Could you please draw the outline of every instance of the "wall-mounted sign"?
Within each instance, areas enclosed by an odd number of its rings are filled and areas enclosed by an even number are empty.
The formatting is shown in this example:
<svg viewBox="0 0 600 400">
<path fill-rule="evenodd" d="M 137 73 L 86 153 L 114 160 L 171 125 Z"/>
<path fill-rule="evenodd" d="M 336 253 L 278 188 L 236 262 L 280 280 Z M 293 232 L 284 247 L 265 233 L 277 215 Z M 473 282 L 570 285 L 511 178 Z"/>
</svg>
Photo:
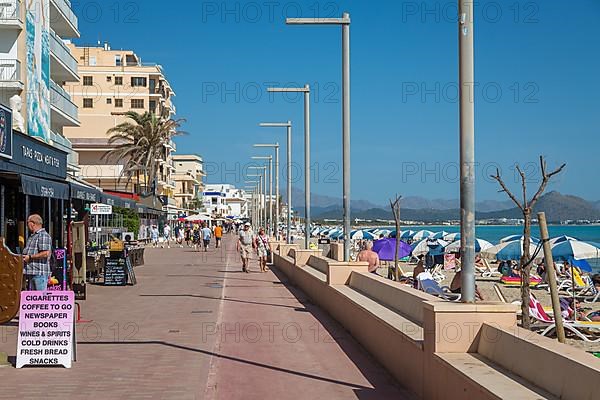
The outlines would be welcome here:
<svg viewBox="0 0 600 400">
<path fill-rule="evenodd" d="M 11 110 L 4 106 L 0 104 L 0 157 L 12 159 L 13 155 L 13 142 L 12 119 L 12 114 Z"/>
<path fill-rule="evenodd" d="M 90 209 L 90 213 L 93 215 L 111 215 L 113 212 L 112 206 L 98 203 L 94 203 L 96 204 L 91 204 Z"/>
<path fill-rule="evenodd" d="M 69 200 L 69 188 L 66 184 L 49 180 L 32 177 L 25 175 L 21 175 L 21 182 L 23 194 L 40 197 L 60 199 Z"/>
<path fill-rule="evenodd" d="M 66 177 L 67 153 L 26 135 L 16 131 L 12 131 L 12 159 L 7 159 L 4 157 L 0 157 L 0 169 L 11 172 L 39 177 L 64 180 Z"/>
</svg>

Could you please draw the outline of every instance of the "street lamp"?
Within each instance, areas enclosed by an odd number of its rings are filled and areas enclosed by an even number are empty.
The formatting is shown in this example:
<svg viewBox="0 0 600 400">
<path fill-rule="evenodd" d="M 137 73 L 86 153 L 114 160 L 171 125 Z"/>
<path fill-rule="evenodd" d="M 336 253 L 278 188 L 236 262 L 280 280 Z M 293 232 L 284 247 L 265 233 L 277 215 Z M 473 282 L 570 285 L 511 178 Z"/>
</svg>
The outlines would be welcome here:
<svg viewBox="0 0 600 400">
<path fill-rule="evenodd" d="M 259 126 L 264 127 L 283 127 L 287 128 L 287 204 L 287 228 L 286 241 L 289 245 L 291 242 L 291 223 L 292 201 L 292 141 L 291 137 L 292 133 L 292 123 L 293 122 L 289 121 L 285 123 L 260 123 Z"/>
<path fill-rule="evenodd" d="M 271 237 L 273 233 L 272 227 L 273 221 L 273 156 L 253 156 L 252 159 L 257 160 L 268 160 L 269 168 L 268 166 L 269 176 L 269 198 L 268 227 L 268 233 Z"/>
<path fill-rule="evenodd" d="M 259 190 L 261 193 L 261 197 L 259 198 L 260 204 L 261 216 L 260 221 L 261 219 L 261 225 L 266 228 L 267 223 L 266 202 L 266 195 L 267 177 L 266 179 L 267 173 L 267 167 L 265 166 L 259 167 L 255 166 L 251 166 L 247 168 L 253 170 L 258 170 L 262 171 L 260 177 L 261 181 L 260 186 L 261 186 Z M 251 176 L 253 175 L 248 175 Z"/>
<path fill-rule="evenodd" d="M 343 13 L 342 18 L 287 18 L 285 22 L 289 25 L 342 25 L 342 59 L 343 115 L 343 190 L 344 220 L 344 260 L 349 262 L 350 256 L 350 150 L 350 47 L 350 26 L 351 22 L 349 13 Z"/>
<path fill-rule="evenodd" d="M 260 148 L 264 148 L 266 147 L 271 148 L 275 148 L 275 183 L 276 188 L 275 201 L 275 224 L 274 226 L 276 239 L 279 240 L 279 223 L 280 219 L 279 200 L 279 167 L 280 169 L 279 162 L 279 143 L 274 144 L 254 144 L 254 147 Z"/>
<path fill-rule="evenodd" d="M 307 83 L 303 88 L 267 88 L 268 92 L 275 93 L 304 93 L 304 125 L 305 135 L 304 133 L 305 145 L 304 158 L 305 164 L 304 168 L 305 182 L 305 186 L 304 190 L 305 194 L 305 249 L 309 248 L 310 235 L 311 213 L 310 168 L 310 87 Z"/>
<path fill-rule="evenodd" d="M 246 189 L 251 189 L 252 191 L 252 195 L 250 203 L 251 213 L 251 219 L 253 224 L 255 224 L 258 218 L 257 217 L 256 196 L 256 192 L 258 187 L 259 181 L 245 181 L 246 185 L 253 184 L 255 185 L 251 186 L 246 186 Z"/>
</svg>

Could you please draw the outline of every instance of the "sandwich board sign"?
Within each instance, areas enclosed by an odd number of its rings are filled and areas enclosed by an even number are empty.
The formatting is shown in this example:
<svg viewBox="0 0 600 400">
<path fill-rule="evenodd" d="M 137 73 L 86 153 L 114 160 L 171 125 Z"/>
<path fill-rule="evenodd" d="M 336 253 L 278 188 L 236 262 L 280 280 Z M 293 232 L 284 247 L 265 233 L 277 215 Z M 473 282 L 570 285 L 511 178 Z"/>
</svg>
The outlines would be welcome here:
<svg viewBox="0 0 600 400">
<path fill-rule="evenodd" d="M 111 215 L 113 212 L 112 206 L 103 204 L 95 203 L 96 204 L 91 204 L 90 209 L 90 213 L 93 215 Z"/>
</svg>

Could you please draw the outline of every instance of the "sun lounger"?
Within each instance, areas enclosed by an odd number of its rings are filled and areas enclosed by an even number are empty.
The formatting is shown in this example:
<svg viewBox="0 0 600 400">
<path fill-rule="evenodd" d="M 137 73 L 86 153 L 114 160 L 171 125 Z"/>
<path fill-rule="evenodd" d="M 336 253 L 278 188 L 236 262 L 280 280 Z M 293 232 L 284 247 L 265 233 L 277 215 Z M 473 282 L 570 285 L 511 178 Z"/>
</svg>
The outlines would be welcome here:
<svg viewBox="0 0 600 400">
<path fill-rule="evenodd" d="M 521 277 L 517 276 L 518 277 L 504 276 L 501 279 L 501 283 L 502 283 L 507 286 L 516 286 L 520 287 L 521 285 Z M 542 283 L 542 279 L 538 277 L 531 276 L 530 279 L 530 287 L 535 287 L 540 284 Z"/>
<path fill-rule="evenodd" d="M 451 301 L 459 301 L 462 295 L 451 292 L 447 286 L 441 287 L 439 285 L 436 281 L 428 277 L 429 273 L 422 273 L 417 277 L 418 283 L 418 289 L 446 300 Z"/>
<path fill-rule="evenodd" d="M 488 261 L 488 260 L 482 258 L 481 260 L 484 265 L 484 267 L 477 267 L 476 265 L 476 270 L 482 274 L 480 275 L 484 278 L 501 278 L 503 275 L 500 271 L 492 269 Z"/>
<path fill-rule="evenodd" d="M 564 328 L 586 342 L 595 343 L 600 342 L 600 322 L 584 321 L 575 321 L 563 320 L 563 324 Z M 536 298 L 532 295 L 530 298 L 529 310 L 530 308 L 530 316 L 537 322 L 541 324 L 541 336 L 547 336 L 556 330 L 556 324 L 553 318 L 548 315 L 545 310 Z"/>
</svg>

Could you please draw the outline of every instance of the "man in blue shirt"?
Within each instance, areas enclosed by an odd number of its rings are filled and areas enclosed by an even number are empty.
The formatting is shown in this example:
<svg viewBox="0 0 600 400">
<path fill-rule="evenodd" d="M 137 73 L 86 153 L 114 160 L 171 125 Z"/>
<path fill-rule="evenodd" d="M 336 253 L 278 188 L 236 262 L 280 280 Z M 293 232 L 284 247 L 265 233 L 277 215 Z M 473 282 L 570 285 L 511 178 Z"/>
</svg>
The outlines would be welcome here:
<svg viewBox="0 0 600 400">
<path fill-rule="evenodd" d="M 43 221 L 40 215 L 34 214 L 27 218 L 27 226 L 31 234 L 23 251 L 24 273 L 29 283 L 29 290 L 38 291 L 46 291 L 49 278 L 51 274 L 51 270 L 50 261 L 52 240 L 50 236 L 43 227 Z"/>
<path fill-rule="evenodd" d="M 206 226 L 206 224 L 203 224 L 202 233 L 205 252 L 207 252 L 210 244 L 210 240 L 212 235 L 212 233 L 211 229 Z"/>
</svg>

